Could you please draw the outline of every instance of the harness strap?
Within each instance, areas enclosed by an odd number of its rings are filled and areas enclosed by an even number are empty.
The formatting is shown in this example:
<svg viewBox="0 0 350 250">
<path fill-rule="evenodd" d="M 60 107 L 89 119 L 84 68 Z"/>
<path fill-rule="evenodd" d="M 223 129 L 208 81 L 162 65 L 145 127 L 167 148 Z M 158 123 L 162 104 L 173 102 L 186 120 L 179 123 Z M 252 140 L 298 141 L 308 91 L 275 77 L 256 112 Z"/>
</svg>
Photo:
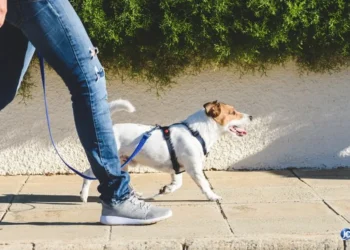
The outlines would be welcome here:
<svg viewBox="0 0 350 250">
<path fill-rule="evenodd" d="M 171 160 L 175 174 L 179 174 L 185 171 L 180 171 L 180 166 L 178 162 L 174 148 L 170 137 L 170 126 L 166 126 L 164 127 L 159 127 L 161 130 L 163 134 L 163 136 L 167 144 L 168 149 L 171 159 Z"/>
<path fill-rule="evenodd" d="M 190 132 L 192 135 L 193 136 L 199 141 L 202 146 L 203 152 L 206 157 L 208 154 L 205 141 L 204 140 L 198 131 L 196 131 L 192 130 L 186 122 L 181 122 L 183 123 L 179 123 L 181 124 L 187 127 L 187 128 Z"/>
<path fill-rule="evenodd" d="M 170 136 L 170 127 L 176 125 L 184 125 L 190 132 L 200 143 L 202 146 L 203 152 L 206 157 L 208 154 L 205 141 L 204 140 L 198 131 L 196 131 L 192 130 L 186 122 L 181 122 L 183 123 L 176 123 L 169 126 L 162 126 L 164 127 L 158 126 L 158 128 L 162 130 L 163 136 L 167 144 L 168 149 L 175 174 L 179 174 L 185 171 L 180 171 L 180 166 L 177 159 L 174 147 L 173 146 Z"/>
</svg>

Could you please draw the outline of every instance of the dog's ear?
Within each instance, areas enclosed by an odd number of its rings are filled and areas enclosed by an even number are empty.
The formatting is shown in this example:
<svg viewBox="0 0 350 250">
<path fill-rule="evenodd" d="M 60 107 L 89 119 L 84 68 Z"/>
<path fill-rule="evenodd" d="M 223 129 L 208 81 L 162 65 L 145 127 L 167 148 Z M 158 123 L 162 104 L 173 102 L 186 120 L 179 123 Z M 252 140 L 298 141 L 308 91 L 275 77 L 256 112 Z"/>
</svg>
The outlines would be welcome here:
<svg viewBox="0 0 350 250">
<path fill-rule="evenodd" d="M 205 110 L 206 115 L 210 117 L 215 118 L 219 116 L 221 112 L 220 103 L 216 102 L 218 101 L 216 100 L 212 102 L 209 102 L 203 105 L 203 106 Z"/>
</svg>

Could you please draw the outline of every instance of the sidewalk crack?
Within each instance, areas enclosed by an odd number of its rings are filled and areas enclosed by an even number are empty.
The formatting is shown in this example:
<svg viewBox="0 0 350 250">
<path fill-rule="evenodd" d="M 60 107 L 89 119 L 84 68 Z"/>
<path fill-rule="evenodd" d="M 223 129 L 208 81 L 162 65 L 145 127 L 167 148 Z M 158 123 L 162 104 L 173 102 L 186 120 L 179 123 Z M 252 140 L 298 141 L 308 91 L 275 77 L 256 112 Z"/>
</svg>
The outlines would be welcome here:
<svg viewBox="0 0 350 250">
<path fill-rule="evenodd" d="M 234 235 L 234 232 L 228 221 L 228 219 L 226 215 L 220 202 L 221 201 L 216 201 L 216 203 L 221 213 L 221 214 L 223 217 L 231 233 Z M 211 189 L 213 190 L 213 187 L 208 178 L 205 172 L 206 171 L 203 171 L 204 175 L 207 180 L 209 184 Z"/>
<path fill-rule="evenodd" d="M 24 186 L 27 182 L 29 178 L 29 176 L 27 176 L 27 178 L 19 189 L 16 194 L 14 194 L 9 203 L 8 207 L 7 207 L 5 212 L 1 218 L 0 217 L 0 222 L 4 219 L 6 215 L 9 211 L 16 196 L 17 195 L 21 192 Z"/>
<path fill-rule="evenodd" d="M 328 203 L 321 197 L 313 187 L 299 177 L 293 170 L 294 169 L 289 169 L 294 176 L 299 179 L 299 180 L 310 188 L 312 189 L 312 190 L 318 197 L 328 208 L 329 209 L 338 216 L 340 217 L 348 223 L 350 223 L 350 221 L 344 217 L 344 216 L 339 213 Z"/>
<path fill-rule="evenodd" d="M 111 226 L 110 225 L 109 235 L 108 242 L 112 241 L 111 240 L 112 235 L 112 231 L 113 227 Z"/>
</svg>

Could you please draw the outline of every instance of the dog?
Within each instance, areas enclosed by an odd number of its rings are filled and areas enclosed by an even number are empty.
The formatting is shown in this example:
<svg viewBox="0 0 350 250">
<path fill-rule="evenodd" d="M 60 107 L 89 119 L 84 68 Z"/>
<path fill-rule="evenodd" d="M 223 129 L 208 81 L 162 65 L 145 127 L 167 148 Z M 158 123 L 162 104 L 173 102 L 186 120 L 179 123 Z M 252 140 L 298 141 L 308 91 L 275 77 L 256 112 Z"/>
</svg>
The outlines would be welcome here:
<svg viewBox="0 0 350 250">
<path fill-rule="evenodd" d="M 206 156 L 203 152 L 203 146 L 199 140 L 192 134 L 190 130 L 198 132 L 203 139 L 205 146 L 208 151 L 219 138 L 226 134 L 241 137 L 247 134 L 244 127 L 252 121 L 253 117 L 249 115 L 237 111 L 233 106 L 217 101 L 204 103 L 203 108 L 191 115 L 184 121 L 188 127 L 185 126 L 180 123 L 175 124 L 169 128 L 172 147 L 175 152 L 177 161 L 180 169 L 186 171 L 192 178 L 207 198 L 212 201 L 216 201 L 222 198 L 213 192 L 208 182 L 203 173 L 203 169 Z M 134 166 L 138 164 L 151 167 L 159 171 L 171 174 L 172 182 L 162 188 L 162 194 L 168 194 L 174 192 L 182 186 L 182 174 L 176 174 L 174 170 L 167 143 L 164 138 L 163 132 L 159 129 L 155 129 L 142 149 L 129 164 Z M 155 126 L 129 123 L 115 124 L 113 127 L 119 154 L 122 160 L 127 159 L 135 149 L 144 133 L 155 127 Z M 111 114 L 118 111 L 134 112 L 135 108 L 128 100 L 120 100 L 111 101 L 110 106 Z M 87 201 L 91 180 L 84 179 L 80 196 L 83 203 Z M 92 170 L 88 169 L 84 174 L 94 178 Z"/>
</svg>

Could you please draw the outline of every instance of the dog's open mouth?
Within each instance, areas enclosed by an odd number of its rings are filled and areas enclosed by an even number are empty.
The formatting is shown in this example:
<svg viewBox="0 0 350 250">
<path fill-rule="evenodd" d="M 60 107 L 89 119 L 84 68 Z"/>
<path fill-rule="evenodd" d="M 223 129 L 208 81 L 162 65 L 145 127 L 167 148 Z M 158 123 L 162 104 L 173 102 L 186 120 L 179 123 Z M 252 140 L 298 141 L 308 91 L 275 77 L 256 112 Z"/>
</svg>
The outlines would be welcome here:
<svg viewBox="0 0 350 250">
<path fill-rule="evenodd" d="M 238 136 L 243 136 L 247 134 L 246 130 L 243 128 L 242 128 L 235 126 L 231 126 L 230 125 L 229 130 L 234 133 Z"/>
</svg>

